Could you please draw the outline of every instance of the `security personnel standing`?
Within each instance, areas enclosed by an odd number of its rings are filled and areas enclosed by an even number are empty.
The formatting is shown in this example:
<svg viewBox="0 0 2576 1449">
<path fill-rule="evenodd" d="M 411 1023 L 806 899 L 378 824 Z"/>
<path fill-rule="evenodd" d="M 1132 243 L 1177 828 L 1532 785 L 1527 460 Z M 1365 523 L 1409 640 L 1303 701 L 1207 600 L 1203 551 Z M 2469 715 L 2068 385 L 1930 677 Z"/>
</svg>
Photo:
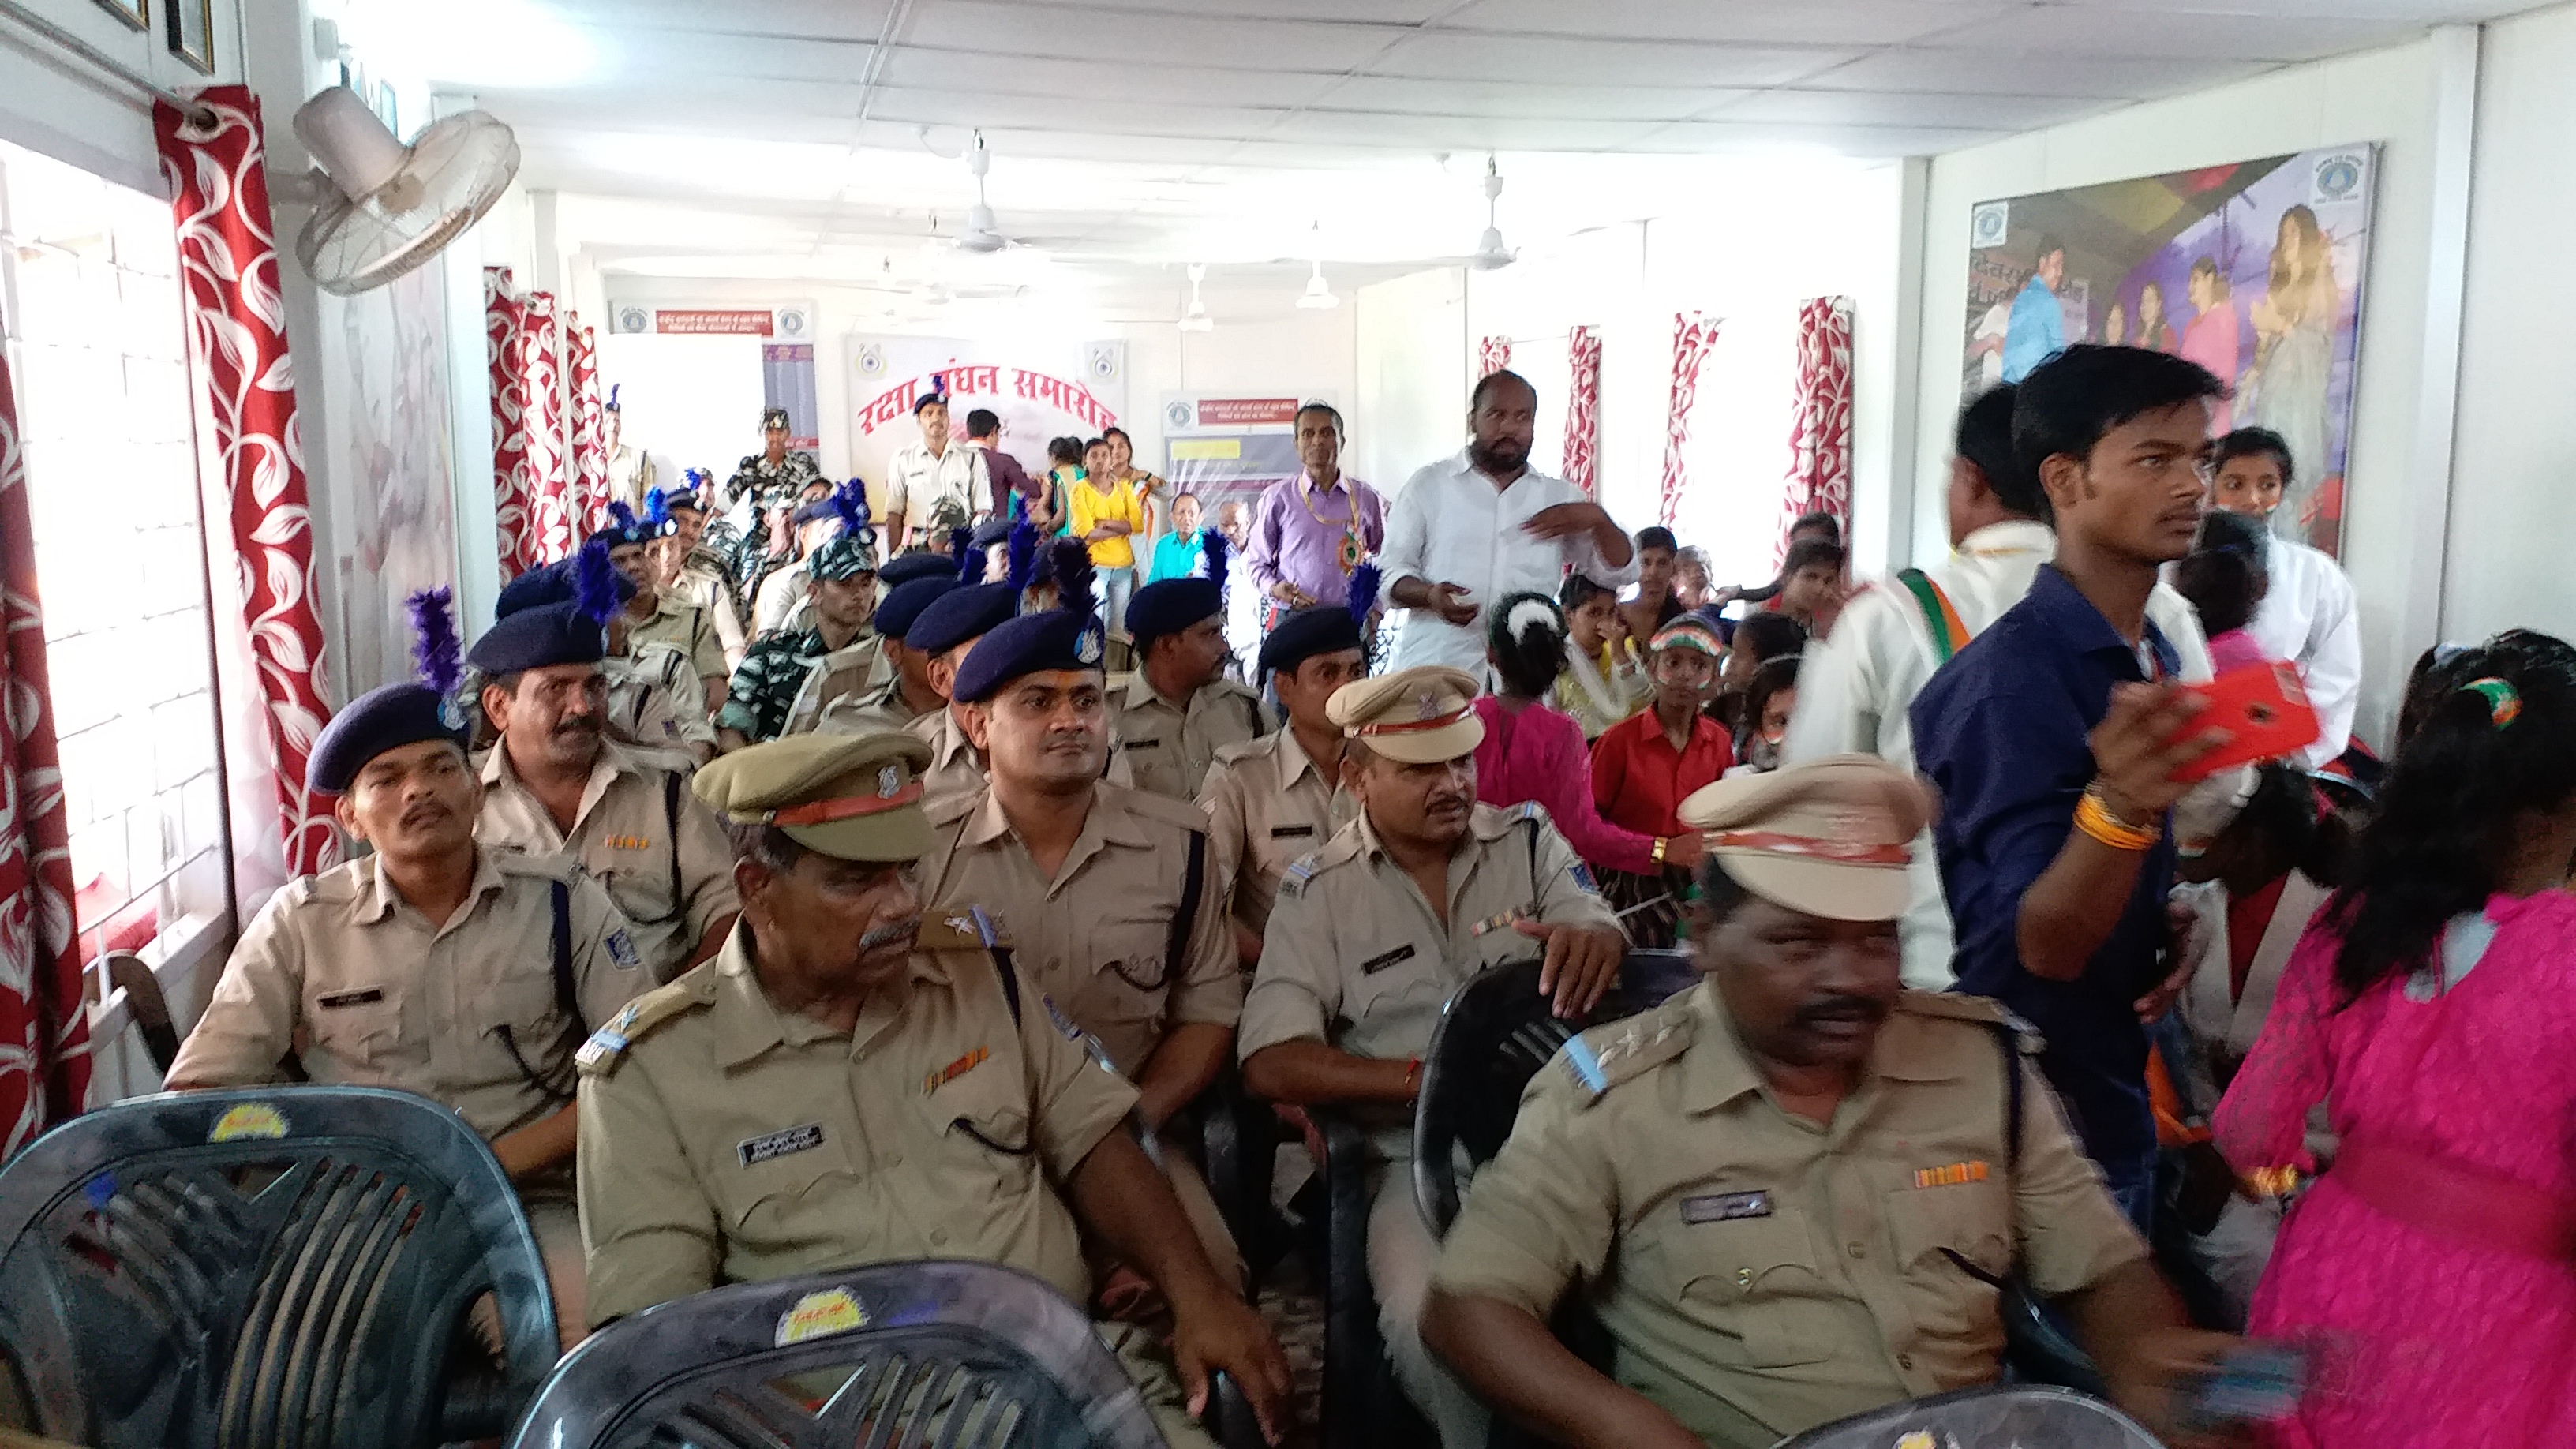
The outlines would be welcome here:
<svg viewBox="0 0 2576 1449">
<path fill-rule="evenodd" d="M 869 626 L 878 600 L 874 533 L 863 525 L 822 540 L 802 567 L 811 578 L 814 625 L 806 630 L 777 630 L 756 639 L 732 677 L 727 698 L 717 716 L 720 737 L 727 749 L 778 737 L 807 676 L 818 666 L 853 649 L 874 651 L 877 639 Z"/>
<path fill-rule="evenodd" d="M 912 578 L 893 586 L 879 605 L 873 623 L 881 638 L 889 675 L 878 685 L 832 696 L 819 706 L 812 728 L 819 732 L 859 735 L 901 729 L 917 719 L 943 711 L 947 702 L 929 680 L 929 656 L 909 646 L 904 637 L 932 602 L 962 586 L 953 576 L 934 575 Z M 800 696 L 799 707 L 824 688 L 810 683 L 806 694 Z M 917 553 L 906 559 L 934 557 Z"/>
<path fill-rule="evenodd" d="M 1220 747 L 1197 800 L 1209 819 L 1211 851 L 1232 907 L 1239 960 L 1248 970 L 1256 960 L 1281 880 L 1291 863 L 1317 849 L 1355 816 L 1358 803 L 1340 784 L 1345 737 L 1326 712 L 1330 697 L 1343 685 L 1366 676 L 1367 663 L 1360 627 L 1350 611 L 1336 604 L 1288 613 L 1263 643 L 1258 660 L 1288 716 L 1286 727 L 1249 743 Z"/>
<path fill-rule="evenodd" d="M 1141 1120 L 1158 1130 L 1217 1079 L 1229 1054 L 1244 994 L 1217 875 L 1209 863 L 1204 816 L 1193 806 L 1108 783 L 1101 778 L 1107 740 L 1101 661 L 1105 632 L 1089 606 L 1087 579 L 1069 588 L 1066 607 L 1013 618 L 977 642 L 953 684 L 953 704 L 991 773 L 986 789 L 941 800 L 927 812 L 937 840 L 921 871 L 934 912 L 976 905 L 996 910 L 1018 940 L 1020 966 L 1138 1088 Z M 1231 1282 L 1242 1283 L 1242 1258 L 1198 1175 L 1177 1150 L 1164 1158 L 1211 1260 Z"/>
<path fill-rule="evenodd" d="M 777 508 L 794 506 L 807 486 L 824 480 L 812 452 L 789 449 L 790 421 L 785 408 L 766 407 L 762 414 L 763 452 L 744 457 L 725 486 L 725 497 L 728 505 L 748 494 L 753 502 L 756 531 L 767 527 L 768 517 Z"/>
<path fill-rule="evenodd" d="M 606 889 L 627 919 L 646 968 L 658 984 L 714 954 L 738 912 L 730 849 L 719 820 L 690 796 L 682 773 L 648 763 L 604 736 L 607 699 L 601 627 L 574 605 L 564 604 L 512 614 L 487 631 L 467 656 L 485 678 L 480 704 L 500 736 L 480 770 L 484 793 L 476 834 L 485 846 L 571 861 Z"/>
<path fill-rule="evenodd" d="M 935 809 L 950 800 L 981 792 L 985 783 L 984 756 L 969 738 L 963 724 L 964 711 L 952 694 L 955 677 L 978 641 L 1017 614 L 1019 591 L 1009 583 L 965 585 L 928 604 L 905 634 L 906 650 L 924 656 L 926 679 L 945 702 L 939 710 L 916 717 L 903 728 L 932 747 L 932 759 L 924 774 L 926 809 Z"/>
<path fill-rule="evenodd" d="M 729 669 L 738 665 L 748 642 L 745 628 L 747 616 L 730 567 L 731 548 L 717 541 L 702 488 L 703 471 L 690 469 L 691 487 L 666 494 L 664 506 L 675 526 L 674 534 L 655 546 L 657 569 L 664 590 L 701 608 L 715 629 Z"/>
<path fill-rule="evenodd" d="M 1220 747 L 1248 743 L 1271 732 L 1258 697 L 1223 674 L 1230 652 L 1224 633 L 1224 536 L 1210 530 L 1207 552 L 1211 577 L 1166 579 L 1136 591 L 1125 618 L 1136 649 L 1137 673 L 1111 692 L 1111 713 L 1117 760 L 1136 788 L 1184 801 L 1195 800 Z"/>
<path fill-rule="evenodd" d="M 894 682 L 900 661 L 900 636 L 918 614 L 918 606 L 888 618 L 894 592 L 907 583 L 943 578 L 954 581 L 956 565 L 934 554 L 913 554 L 888 561 L 876 574 L 880 596 L 865 639 L 829 656 L 809 672 L 792 705 L 782 735 L 810 732 L 834 707 L 855 707 L 861 696 L 873 696 Z M 924 604 L 929 596 L 917 590 L 909 598 Z"/>
<path fill-rule="evenodd" d="M 2193 1330 L 2023 1056 L 2031 1047 L 1991 1001 L 1901 990 L 1899 920 L 1908 905 L 1907 847 L 1933 813 L 1932 793 L 1906 772 L 1875 758 L 1848 755 L 1704 787 L 1683 804 L 1683 821 L 1709 834 L 1689 936 L 1704 982 L 1657 1009 L 1572 1040 L 1527 1090 L 1510 1142 L 1480 1174 L 1444 1245 L 1423 1332 L 1451 1368 L 1502 1410 L 1566 1441 L 1750 1449 L 1886 1404 L 1997 1380 L 2004 1337 L 1996 1285 L 2018 1270 L 2035 1292 L 2063 1299 L 2122 1405 L 2153 1419 L 2166 1404 L 2163 1379 L 2231 1341 Z M 1617 1347 L 1615 1373 L 1604 1378 L 1568 1353 L 1545 1327 L 1559 1297 L 1578 1280 Z"/>
<path fill-rule="evenodd" d="M 408 1090 L 452 1108 L 485 1138 L 519 1190 L 547 1268 L 566 1347 L 582 1335 L 582 1245 L 568 1178 L 574 1154 L 573 1053 L 589 1024 L 605 1021 L 650 984 L 637 947 L 607 893 L 566 864 L 478 846 L 473 834 L 481 790 L 466 758 L 466 722 L 449 695 L 457 681 L 452 629 L 442 592 L 428 597 L 439 617 L 423 634 L 450 642 L 432 652 L 436 685 L 388 684 L 349 703 L 319 733 L 307 767 L 311 788 L 335 796 L 338 823 L 373 853 L 283 886 L 245 930 L 165 1080 L 171 1090 L 250 1086 L 280 1080 L 281 1062 L 292 1055 L 312 1082 Z"/>
<path fill-rule="evenodd" d="M 1367 1256 L 1385 1341 L 1399 1381 L 1452 1449 L 1484 1445 L 1485 1413 L 1477 1401 L 1428 1358 L 1415 1328 L 1435 1249 L 1415 1205 L 1409 1171 L 1413 1098 L 1441 1005 L 1458 985 L 1490 966 L 1542 955 L 1542 984 L 1565 1015 L 1587 1010 L 1616 977 L 1626 940 L 1571 847 L 1534 804 L 1500 810 L 1476 804 L 1474 753 L 1485 731 L 1472 706 L 1477 682 L 1459 669 L 1426 665 L 1345 685 L 1331 695 L 1327 716 L 1346 734 L 1346 773 L 1361 814 L 1283 878 L 1244 1011 L 1239 1045 L 1246 1088 L 1273 1101 L 1351 1106 L 1384 1162 L 1372 1184 Z"/>
<path fill-rule="evenodd" d="M 1089 1231 L 1147 1273 L 1176 1312 L 1173 1354 L 1195 1402 L 1211 1369 L 1237 1374 L 1267 1425 L 1283 1425 L 1289 1371 L 1275 1339 L 1176 1226 L 1181 1208 L 1124 1126 L 1137 1094 L 1059 1029 L 1039 986 L 1019 974 L 989 914 L 968 907 L 924 917 L 909 867 L 934 844 L 919 804 L 924 747 L 899 733 L 853 738 L 812 734 L 736 752 L 699 773 L 696 790 L 731 823 L 744 918 L 717 957 L 613 1019 L 582 1049 L 580 1187 L 593 1325 L 717 1286 L 871 1263 L 930 1258 L 986 1259 L 1036 1274 L 1079 1304 L 1092 1296 L 1080 1235 Z M 1172 1363 L 1141 1329 L 1102 1324 L 1174 1445 L 1211 1442 L 1185 1415 Z"/>
</svg>

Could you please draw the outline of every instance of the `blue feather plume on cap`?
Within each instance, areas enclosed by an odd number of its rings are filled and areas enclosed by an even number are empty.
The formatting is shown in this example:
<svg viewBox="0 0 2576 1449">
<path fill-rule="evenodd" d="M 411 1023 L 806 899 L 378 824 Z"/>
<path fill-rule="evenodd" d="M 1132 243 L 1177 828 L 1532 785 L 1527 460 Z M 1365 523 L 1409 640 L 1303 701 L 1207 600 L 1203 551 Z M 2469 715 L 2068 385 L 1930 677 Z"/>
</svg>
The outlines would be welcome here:
<svg viewBox="0 0 2576 1449">
<path fill-rule="evenodd" d="M 1206 579 L 1217 586 L 1222 599 L 1228 577 L 1231 552 L 1231 542 L 1222 531 L 1213 527 L 1201 529 L 1201 537 Z"/>
<path fill-rule="evenodd" d="M 645 509 L 642 520 L 648 529 L 657 532 L 664 531 L 670 522 L 668 498 L 664 490 L 658 486 L 648 489 L 645 498 Z"/>
<path fill-rule="evenodd" d="M 873 534 L 869 531 L 870 515 L 864 483 L 855 477 L 835 488 L 829 499 L 832 508 L 842 521 L 844 534 L 856 538 L 863 537 L 873 540 Z"/>
<path fill-rule="evenodd" d="M 1346 606 L 1357 622 L 1365 629 L 1368 617 L 1375 605 L 1381 585 L 1381 570 L 1372 562 L 1363 562 L 1354 569 L 1349 580 L 1349 591 Z"/>
<path fill-rule="evenodd" d="M 574 598 L 581 612 L 603 625 L 619 608 L 616 571 L 610 561 L 608 545 L 604 539 L 584 545 L 574 563 Z"/>
<path fill-rule="evenodd" d="M 973 529 L 963 524 L 951 528 L 948 535 L 950 557 L 958 562 L 962 573 L 965 560 L 972 548 Z"/>
<path fill-rule="evenodd" d="M 959 582 L 966 586 L 979 585 L 985 581 L 988 564 L 987 550 L 970 547 L 958 560 L 960 569 Z"/>
<path fill-rule="evenodd" d="M 1034 580 L 1039 532 L 1033 523 L 1023 520 L 1012 527 L 1007 540 L 1008 571 L 1006 580 L 1015 592 L 1024 593 Z"/>
<path fill-rule="evenodd" d="M 1090 559 L 1089 546 L 1080 539 L 1064 538 L 1056 541 L 1051 550 L 1050 562 L 1057 593 L 1057 608 L 1079 614 L 1096 613 L 1097 603 L 1094 593 L 1095 570 Z"/>
<path fill-rule="evenodd" d="M 453 590 L 443 586 L 410 594 L 406 603 L 415 637 L 412 654 L 419 681 L 443 696 L 453 694 L 462 682 L 462 643 L 453 617 Z"/>
<path fill-rule="evenodd" d="M 607 510 L 615 527 L 622 533 L 631 534 L 637 531 L 639 524 L 633 509 L 621 500 L 610 502 Z"/>
</svg>

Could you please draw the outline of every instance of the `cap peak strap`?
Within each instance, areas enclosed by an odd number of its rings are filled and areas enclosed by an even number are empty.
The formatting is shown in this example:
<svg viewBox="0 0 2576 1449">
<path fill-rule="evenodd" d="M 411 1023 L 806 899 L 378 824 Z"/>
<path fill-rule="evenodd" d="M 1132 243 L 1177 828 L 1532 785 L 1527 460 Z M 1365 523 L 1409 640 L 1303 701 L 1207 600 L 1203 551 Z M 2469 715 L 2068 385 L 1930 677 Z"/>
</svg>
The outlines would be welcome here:
<svg viewBox="0 0 2576 1449">
<path fill-rule="evenodd" d="M 1780 855 L 1803 856 L 1839 864 L 1904 867 L 1911 862 L 1911 852 L 1906 844 L 1834 841 L 1770 831 L 1732 831 L 1711 833 L 1705 839 L 1706 848 L 1751 850 Z"/>
<path fill-rule="evenodd" d="M 1409 733 L 1440 729 L 1458 723 L 1472 713 L 1472 705 L 1448 714 L 1421 720 L 1361 724 L 1349 727 L 1348 734 L 1363 737 L 1384 734 Z"/>
<path fill-rule="evenodd" d="M 918 803 L 924 792 L 922 781 L 915 779 L 888 796 L 874 794 L 833 798 L 762 812 L 761 823 L 782 826 L 809 826 L 885 812 Z"/>
</svg>

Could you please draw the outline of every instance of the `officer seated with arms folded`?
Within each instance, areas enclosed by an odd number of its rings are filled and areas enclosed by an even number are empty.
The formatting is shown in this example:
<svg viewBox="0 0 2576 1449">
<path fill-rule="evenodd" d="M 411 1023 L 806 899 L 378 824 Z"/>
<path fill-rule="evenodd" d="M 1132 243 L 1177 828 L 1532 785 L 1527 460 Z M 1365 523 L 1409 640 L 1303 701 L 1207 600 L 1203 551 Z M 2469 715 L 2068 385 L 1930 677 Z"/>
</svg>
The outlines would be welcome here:
<svg viewBox="0 0 2576 1449">
<path fill-rule="evenodd" d="M 715 1286 L 888 1261 L 945 1258 L 994 1261 L 1039 1275 L 1078 1304 L 1091 1300 L 1081 1233 L 1091 1233 L 1154 1281 L 1176 1313 L 1170 1357 L 1141 1328 L 1101 1325 L 1175 1446 L 1210 1444 L 1195 1424 L 1211 1370 L 1235 1374 L 1276 1443 L 1290 1377 L 1283 1353 L 1260 1319 L 1210 1267 L 1170 1188 L 1125 1127 L 1138 1093 L 1058 1028 L 1055 1007 L 1011 966 L 1009 946 L 985 912 L 966 906 L 925 919 L 912 868 L 935 844 L 919 804 L 928 748 L 902 733 L 855 737 L 805 735 L 724 756 L 695 779 L 697 793 L 731 823 L 744 916 L 719 955 L 611 1020 L 582 1050 L 580 1190 L 594 1325 Z"/>
<path fill-rule="evenodd" d="M 582 1336 L 581 1236 L 570 1193 L 575 1128 L 573 1055 L 583 1028 L 561 1009 L 566 984 L 584 1022 L 604 1022 L 651 983 L 624 920 L 603 890 L 568 863 L 478 847 L 474 834 L 482 789 L 466 758 L 466 724 L 451 697 L 458 674 L 443 590 L 413 599 L 432 685 L 390 684 L 351 701 L 321 731 L 307 765 L 311 788 L 335 796 L 338 823 L 374 853 L 286 884 L 247 927 L 165 1081 L 172 1091 L 274 1083 L 290 1053 L 313 1083 L 404 1089 L 449 1106 L 485 1137 L 520 1192 L 544 1260 L 566 1348 Z"/>
<path fill-rule="evenodd" d="M 1843 756 L 1704 787 L 1683 804 L 1683 820 L 1709 835 L 1689 935 L 1703 983 L 1652 1012 L 1577 1036 L 1528 1087 L 1511 1140 L 1478 1177 L 1442 1249 L 1422 1333 L 1454 1372 L 1501 1410 L 1570 1446 L 1754 1448 L 1889 1403 L 1997 1381 L 2006 1338 L 1994 1282 L 2018 1270 L 2036 1293 L 2060 1298 L 2123 1407 L 2154 1425 L 2165 1418 L 2171 1383 L 2234 1341 L 2193 1329 L 2030 1066 L 2007 1057 L 2008 1016 L 1989 1000 L 1900 989 L 1900 919 L 1908 906 L 1907 851 L 1935 809 L 1927 787 L 1875 757 Z M 1577 1282 L 1617 1346 L 1613 1377 L 1600 1375 L 1559 1343 L 1546 1325 L 1561 1296 Z M 2022 1141 L 2008 1145 L 2008 1067 L 2022 1076 Z"/>
<path fill-rule="evenodd" d="M 1361 814 L 1285 873 L 1239 1028 L 1244 1081 L 1252 1092 L 1282 1103 L 1352 1107 L 1384 1161 L 1371 1185 L 1367 1261 L 1390 1359 L 1407 1394 L 1432 1418 L 1447 1449 L 1482 1449 L 1487 1417 L 1474 1398 L 1426 1356 L 1415 1328 L 1435 1249 L 1415 1204 L 1410 1175 L 1412 1103 L 1419 1087 L 1421 1063 L 1444 1002 L 1460 984 L 1491 965 L 1543 956 L 1542 984 L 1564 1016 L 1588 1010 L 1615 979 L 1626 941 L 1572 849 L 1535 804 L 1498 809 L 1477 804 L 1474 753 L 1483 736 L 1473 676 L 1444 666 L 1423 666 L 1342 686 L 1330 699 L 1328 718 L 1345 733 L 1346 775 Z"/>
</svg>

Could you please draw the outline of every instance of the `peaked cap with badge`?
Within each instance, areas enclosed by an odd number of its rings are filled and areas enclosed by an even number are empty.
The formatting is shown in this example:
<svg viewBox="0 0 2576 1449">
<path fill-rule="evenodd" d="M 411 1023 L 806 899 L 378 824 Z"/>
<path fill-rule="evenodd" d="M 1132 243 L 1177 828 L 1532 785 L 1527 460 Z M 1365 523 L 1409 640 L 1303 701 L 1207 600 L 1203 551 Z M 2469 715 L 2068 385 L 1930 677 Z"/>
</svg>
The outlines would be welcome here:
<svg viewBox="0 0 2576 1449">
<path fill-rule="evenodd" d="M 1937 815 L 1937 797 L 1929 786 L 1881 758 L 1857 754 L 1830 757 L 1768 773 L 1721 780 L 1692 793 L 1677 810 L 1684 824 L 1705 833 L 1705 847 L 1746 890 L 1787 908 L 1830 919 L 1869 921 L 1901 917 L 1909 900 L 1910 843 Z"/>
<path fill-rule="evenodd" d="M 864 735 L 804 734 L 751 746 L 720 757 L 698 771 L 691 785 L 698 798 L 735 825 L 773 824 L 803 847 L 837 859 L 869 863 L 913 862 L 932 850 L 932 832 L 920 805 L 922 788 L 918 775 L 931 763 L 931 747 L 905 732 Z"/>
<path fill-rule="evenodd" d="M 1474 677 L 1450 666 L 1425 665 L 1355 681 L 1336 690 L 1327 703 L 1327 719 L 1375 753 L 1403 763 L 1435 764 L 1472 754 L 1485 737 L 1484 725 L 1471 706 L 1480 689 Z"/>
</svg>

